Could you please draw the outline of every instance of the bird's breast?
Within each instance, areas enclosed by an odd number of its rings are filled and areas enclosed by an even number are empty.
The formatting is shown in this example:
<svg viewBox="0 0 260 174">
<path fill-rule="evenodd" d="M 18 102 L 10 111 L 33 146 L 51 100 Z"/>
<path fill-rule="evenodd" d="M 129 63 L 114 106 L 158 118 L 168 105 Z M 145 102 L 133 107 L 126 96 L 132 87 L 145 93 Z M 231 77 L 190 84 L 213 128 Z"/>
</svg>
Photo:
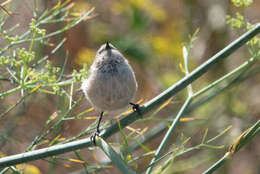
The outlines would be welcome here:
<svg viewBox="0 0 260 174">
<path fill-rule="evenodd" d="M 133 98 L 135 94 L 137 89 L 137 85 L 135 77 L 133 72 L 131 68 L 128 64 L 118 64 L 118 62 L 113 62 L 99 67 L 96 71 L 91 73 L 89 80 L 89 85 L 87 85 L 86 93 L 88 98 L 93 105 L 103 110 L 114 110 L 122 108 L 128 105 Z"/>
</svg>

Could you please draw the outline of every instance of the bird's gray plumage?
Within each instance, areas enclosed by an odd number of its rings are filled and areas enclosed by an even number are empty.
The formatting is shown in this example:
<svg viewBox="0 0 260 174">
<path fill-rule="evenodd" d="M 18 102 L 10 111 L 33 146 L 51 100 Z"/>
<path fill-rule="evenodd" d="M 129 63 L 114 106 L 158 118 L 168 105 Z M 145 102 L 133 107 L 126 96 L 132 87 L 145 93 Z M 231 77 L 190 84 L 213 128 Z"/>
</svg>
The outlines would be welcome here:
<svg viewBox="0 0 260 174">
<path fill-rule="evenodd" d="M 101 46 L 97 52 L 95 59 L 90 69 L 90 76 L 83 83 L 81 87 L 86 97 L 93 106 L 93 107 L 102 111 L 109 111 L 121 109 L 127 106 L 133 99 L 135 95 L 137 88 L 137 84 L 135 76 L 133 71 L 127 60 L 124 57 L 112 44 L 106 43 Z"/>
</svg>

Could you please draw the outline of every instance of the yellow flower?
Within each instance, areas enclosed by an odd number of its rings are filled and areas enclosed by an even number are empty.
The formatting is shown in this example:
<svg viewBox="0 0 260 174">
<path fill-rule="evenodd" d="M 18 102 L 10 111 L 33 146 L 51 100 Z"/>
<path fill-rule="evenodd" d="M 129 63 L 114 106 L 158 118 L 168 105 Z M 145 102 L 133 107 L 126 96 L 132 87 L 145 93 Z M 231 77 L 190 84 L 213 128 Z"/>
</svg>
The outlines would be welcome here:
<svg viewBox="0 0 260 174">
<path fill-rule="evenodd" d="M 83 48 L 79 50 L 75 59 L 75 63 L 79 65 L 83 65 L 85 62 L 87 65 L 91 65 L 94 59 L 95 53 L 95 51 L 91 49 L 87 48 Z"/>
<path fill-rule="evenodd" d="M 158 21 L 162 21 L 166 19 L 166 15 L 167 16 L 165 12 L 161 7 L 149 0 L 130 0 L 131 4 L 147 12 L 154 20 Z"/>
<path fill-rule="evenodd" d="M 28 164 L 24 165 L 25 164 L 21 164 L 16 166 L 18 170 L 23 170 L 24 172 L 22 173 L 27 174 L 41 174 L 40 170 L 35 166 L 33 165 Z"/>
<path fill-rule="evenodd" d="M 141 10 L 145 11 L 151 18 L 157 21 L 161 21 L 165 20 L 167 16 L 166 13 L 163 8 L 160 7 L 160 6 L 149 0 L 129 0 L 131 1 L 126 0 L 128 1 L 115 2 L 112 6 L 111 11 L 118 15 L 123 12 L 129 12 L 132 6 L 133 6 L 140 9 Z"/>
</svg>

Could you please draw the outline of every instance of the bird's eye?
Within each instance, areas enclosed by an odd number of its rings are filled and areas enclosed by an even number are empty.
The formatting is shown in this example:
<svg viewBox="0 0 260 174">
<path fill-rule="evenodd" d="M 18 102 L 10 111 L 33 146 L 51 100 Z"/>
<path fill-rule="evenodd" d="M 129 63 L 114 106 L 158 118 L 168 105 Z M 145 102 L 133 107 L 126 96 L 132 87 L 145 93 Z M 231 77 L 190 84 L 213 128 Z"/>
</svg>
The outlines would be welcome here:
<svg viewBox="0 0 260 174">
<path fill-rule="evenodd" d="M 104 47 L 102 50 L 101 48 L 98 52 L 98 54 L 100 54 L 104 51 Z"/>
</svg>

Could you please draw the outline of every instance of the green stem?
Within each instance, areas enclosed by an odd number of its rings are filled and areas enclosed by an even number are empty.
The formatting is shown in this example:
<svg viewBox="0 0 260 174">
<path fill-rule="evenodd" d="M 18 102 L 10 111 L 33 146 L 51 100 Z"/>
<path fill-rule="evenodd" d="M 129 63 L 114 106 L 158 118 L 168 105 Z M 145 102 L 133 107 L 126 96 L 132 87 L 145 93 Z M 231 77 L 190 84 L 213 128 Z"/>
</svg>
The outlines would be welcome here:
<svg viewBox="0 0 260 174">
<path fill-rule="evenodd" d="M 260 23 L 257 26 L 240 37 L 218 53 L 211 58 L 182 79 L 178 82 L 159 95 L 148 102 L 141 107 L 140 108 L 142 114 L 145 114 L 159 106 L 167 100 L 178 92 L 185 88 L 191 83 L 198 78 L 204 74 L 214 65 L 228 56 L 260 32 Z M 4 167 L 18 164 L 47 157 L 54 155 L 62 154 L 67 152 L 72 151 L 83 148 L 93 145 L 93 144 L 88 137 L 87 139 L 79 140 L 65 144 L 57 145 L 41 149 L 20 154 L 6 157 L 0 159 L 0 167 Z M 127 115 L 127 116 L 120 120 L 120 124 L 122 129 L 135 121 L 141 117 L 135 112 L 134 112 Z M 105 139 L 109 137 L 119 131 L 118 123 L 115 123 L 107 129 L 105 131 L 101 132 L 100 136 Z"/>
<path fill-rule="evenodd" d="M 189 67 L 188 69 L 189 65 L 189 58 L 188 60 L 190 53 L 190 49 L 192 46 L 192 42 L 191 42 L 188 47 L 187 49 L 184 45 L 183 50 L 184 60 L 185 74 L 188 75 L 189 73 Z M 187 88 L 188 94 L 188 96 L 192 96 L 193 94 L 192 86 L 190 83 Z"/>
<path fill-rule="evenodd" d="M 138 172 L 133 171 L 121 158 L 113 149 L 113 148 L 106 143 L 102 138 L 98 137 L 96 137 L 96 143 L 103 151 L 112 162 L 113 163 L 119 168 L 122 173 L 127 174 L 135 174 Z"/>
<path fill-rule="evenodd" d="M 154 156 L 150 164 L 148 170 L 147 168 L 146 174 L 150 174 L 152 170 L 155 163 L 154 163 L 159 157 L 162 151 L 165 147 L 166 146 L 168 141 L 170 137 L 177 125 L 180 119 L 192 100 L 192 97 L 188 97 L 187 99 L 180 110 L 176 117 L 163 139 Z"/>
<path fill-rule="evenodd" d="M 69 80 L 65 80 L 60 82 L 54 83 L 43 84 L 41 85 L 42 89 L 44 87 L 48 87 L 61 86 L 65 86 L 70 85 L 76 81 L 73 79 L 67 79 Z M 38 86 L 40 84 L 36 84 L 29 83 L 25 84 L 27 88 L 32 88 L 32 89 Z"/>
<path fill-rule="evenodd" d="M 259 24 L 258 24 L 251 30 L 247 32 L 240 37 L 236 40 L 234 41 L 222 50 L 208 60 L 197 68 L 182 79 L 166 90 L 159 95 L 148 102 L 144 105 L 149 111 L 153 108 L 157 106 L 162 104 L 163 102 L 167 100 L 181 90 L 185 88 L 194 81 L 205 73 L 214 65 L 227 57 L 235 51 L 252 38 L 260 32 L 260 22 Z"/>
<path fill-rule="evenodd" d="M 192 112 L 195 109 L 203 104 L 207 101 L 209 100 L 220 93 L 222 91 L 228 87 L 229 87 L 237 83 L 239 78 L 240 79 L 242 80 L 248 79 L 248 74 L 245 79 L 243 75 L 242 79 L 241 78 L 241 77 L 244 73 L 244 71 L 243 71 L 236 77 L 230 81 L 223 87 L 218 88 L 217 91 L 213 91 L 209 94 L 208 94 L 206 99 L 204 98 L 199 99 L 198 101 L 192 104 L 188 107 L 188 111 L 185 112 L 185 114 Z M 142 144 L 152 139 L 162 132 L 166 130 L 168 127 L 165 123 L 161 123 L 157 125 L 156 128 L 151 129 L 147 134 L 139 139 L 138 140 L 139 143 Z M 133 150 L 137 148 L 138 146 L 139 145 L 135 143 L 130 145 L 130 149 Z M 172 118 L 176 115 L 174 114 L 166 119 L 164 119 L 168 122 L 171 122 Z M 250 73 L 251 76 L 255 74 L 256 73 Z M 207 143 L 209 143 L 208 140 Z M 203 94 L 202 92 L 201 94 Z"/>
<path fill-rule="evenodd" d="M 259 120 L 253 125 L 255 126 L 253 126 L 248 130 L 247 134 L 245 134 L 239 143 L 237 147 L 235 152 L 239 151 L 244 145 L 248 143 L 248 141 L 249 141 L 258 133 L 259 133 L 260 124 L 260 120 Z"/>
<path fill-rule="evenodd" d="M 4 116 L 14 109 L 17 105 L 23 102 L 30 94 L 29 92 L 29 94 L 22 96 L 20 100 L 19 98 L 19 101 L 18 101 L 10 107 L 5 111 L 4 112 L 0 114 L 0 121 L 3 117 L 4 119 Z"/>
<path fill-rule="evenodd" d="M 23 88 L 20 86 L 17 87 L 2 93 L 0 93 L 0 98 L 7 96 L 21 90 Z"/>
<path fill-rule="evenodd" d="M 202 173 L 205 174 L 211 174 L 212 173 L 221 166 L 223 165 L 223 164 L 228 158 L 231 154 L 232 153 L 227 152 L 229 153 L 227 153 L 218 161 L 206 171 Z"/>
<path fill-rule="evenodd" d="M 253 138 L 256 134 L 260 132 L 260 120 L 258 120 L 247 132 L 244 136 L 243 133 L 241 138 L 239 137 L 229 149 L 229 151 L 220 159 L 208 169 L 202 174 L 210 174 L 214 172 L 217 169 L 222 166 L 225 162 L 225 161 L 229 159 L 230 156 L 231 158 L 233 154 L 237 152 Z"/>
<path fill-rule="evenodd" d="M 202 94 L 203 93 L 204 93 L 210 89 L 214 87 L 226 79 L 235 74 L 238 72 L 239 72 L 245 69 L 251 65 L 257 60 L 256 57 L 253 57 L 251 58 L 247 61 L 232 71 L 223 76 L 219 79 L 215 81 L 206 87 L 200 90 L 193 95 L 194 98 Z"/>
<path fill-rule="evenodd" d="M 35 25 L 37 27 L 49 20 L 52 20 L 54 16 L 56 16 L 59 14 L 68 10 L 65 6 L 68 4 L 66 2 L 62 4 L 59 7 L 54 9 L 54 8 L 45 13 L 40 17 L 39 16 L 38 21 Z M 48 38 L 56 35 L 68 30 L 69 29 L 75 26 L 82 21 L 94 11 L 94 8 L 91 9 L 75 22 L 67 26 L 62 29 L 52 33 L 48 34 L 43 37 L 34 38 L 34 41 L 36 41 Z M 31 34 L 31 30 L 29 30 L 19 37 L 18 41 L 13 42 L 3 48 L 0 52 L 0 56 L 4 54 L 5 51 L 18 44 L 25 43 L 25 42 L 29 42 L 33 39 L 23 39 L 27 37 Z"/>
<path fill-rule="evenodd" d="M 39 37 L 32 39 L 26 39 L 17 41 L 12 44 L 12 46 L 19 44 L 20 44 L 32 41 L 32 40 L 37 41 L 49 38 L 55 36 L 64 32 L 72 28 L 77 25 L 81 22 L 86 19 L 86 17 L 90 15 L 94 10 L 94 8 L 93 8 L 86 13 L 79 19 L 73 23 L 69 25 L 66 26 L 60 30 L 53 32 L 41 37 Z"/>
</svg>

